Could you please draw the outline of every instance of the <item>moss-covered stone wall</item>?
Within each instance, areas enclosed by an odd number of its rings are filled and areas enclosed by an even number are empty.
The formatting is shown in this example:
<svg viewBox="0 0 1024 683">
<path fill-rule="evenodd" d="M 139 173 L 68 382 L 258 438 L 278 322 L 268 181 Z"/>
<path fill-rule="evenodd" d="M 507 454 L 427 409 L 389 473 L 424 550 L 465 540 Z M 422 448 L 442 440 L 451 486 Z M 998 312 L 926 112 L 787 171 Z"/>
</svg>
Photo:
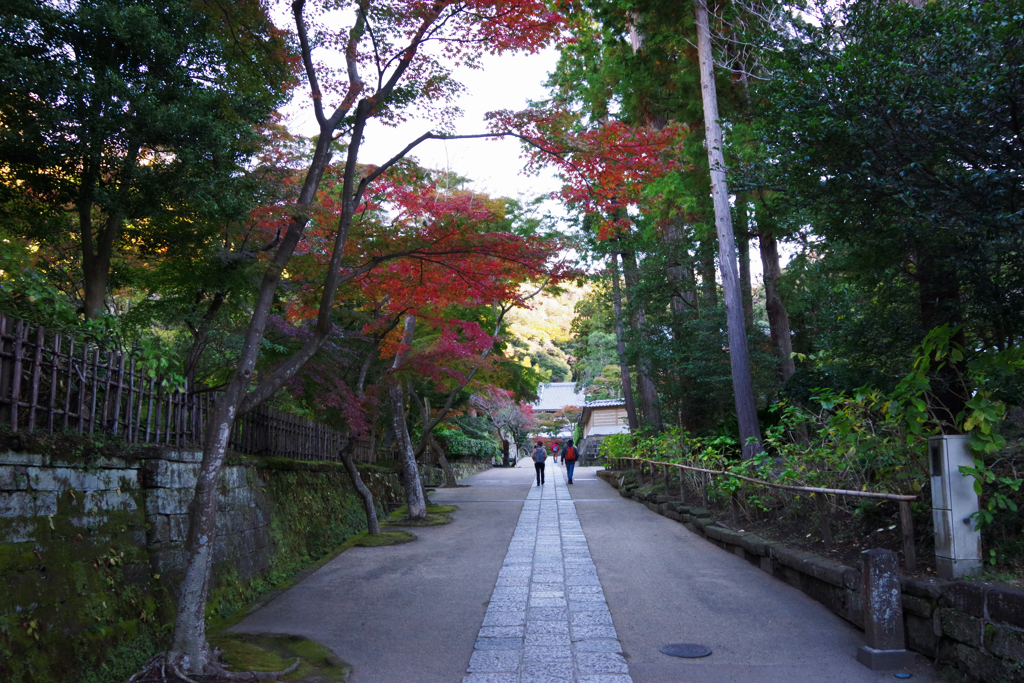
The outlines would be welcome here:
<svg viewBox="0 0 1024 683">
<path fill-rule="evenodd" d="M 162 647 L 174 614 L 174 592 L 183 567 L 182 546 L 187 528 L 187 514 L 199 458 L 195 452 L 152 449 L 115 455 L 0 453 L 0 581 L 8 589 L 0 593 L 0 679 L 6 683 L 109 682 L 122 680 Z M 221 478 L 214 585 L 208 609 L 213 618 L 225 616 L 330 553 L 366 527 L 361 504 L 342 465 L 231 456 Z M 365 466 L 362 473 L 382 509 L 396 507 L 401 497 L 399 477 L 388 467 Z"/>
</svg>

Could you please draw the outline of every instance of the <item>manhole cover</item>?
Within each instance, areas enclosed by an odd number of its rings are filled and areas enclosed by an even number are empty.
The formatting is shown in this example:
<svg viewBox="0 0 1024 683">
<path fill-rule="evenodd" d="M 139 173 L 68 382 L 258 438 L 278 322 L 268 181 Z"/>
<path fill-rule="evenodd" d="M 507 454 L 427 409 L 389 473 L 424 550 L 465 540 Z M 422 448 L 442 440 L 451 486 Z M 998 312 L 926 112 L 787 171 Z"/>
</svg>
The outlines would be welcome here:
<svg viewBox="0 0 1024 683">
<path fill-rule="evenodd" d="M 684 643 L 670 644 L 661 647 L 660 651 L 665 654 L 671 656 L 685 658 L 700 658 L 712 654 L 712 650 L 704 645 Z"/>
</svg>

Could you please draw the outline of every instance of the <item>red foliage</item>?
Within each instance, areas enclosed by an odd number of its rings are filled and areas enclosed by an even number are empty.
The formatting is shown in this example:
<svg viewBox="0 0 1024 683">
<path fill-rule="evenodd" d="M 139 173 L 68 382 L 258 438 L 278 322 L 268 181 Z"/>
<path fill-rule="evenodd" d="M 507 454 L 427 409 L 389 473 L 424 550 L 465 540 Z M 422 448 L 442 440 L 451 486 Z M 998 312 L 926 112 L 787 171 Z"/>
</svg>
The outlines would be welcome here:
<svg viewBox="0 0 1024 683">
<path fill-rule="evenodd" d="M 575 117 L 567 112 L 533 109 L 520 112 L 493 112 L 488 115 L 491 130 L 496 133 L 513 132 L 530 145 L 526 154 L 530 168 L 553 165 L 559 169 L 564 184 L 560 194 L 565 203 L 601 217 L 598 239 L 607 239 L 628 226 L 627 209 L 631 206 L 646 211 L 644 189 L 652 181 L 683 169 L 681 147 L 687 132 L 686 125 L 670 123 L 659 130 L 645 126 L 636 127 L 617 121 L 609 122 L 590 130 L 574 130 Z"/>
</svg>

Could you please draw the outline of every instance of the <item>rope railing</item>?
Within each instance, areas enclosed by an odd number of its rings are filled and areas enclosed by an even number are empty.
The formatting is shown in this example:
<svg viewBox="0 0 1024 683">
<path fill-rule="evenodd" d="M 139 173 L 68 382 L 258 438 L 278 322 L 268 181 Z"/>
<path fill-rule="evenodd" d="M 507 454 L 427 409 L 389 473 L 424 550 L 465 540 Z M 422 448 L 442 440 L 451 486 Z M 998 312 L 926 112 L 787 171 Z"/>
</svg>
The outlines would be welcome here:
<svg viewBox="0 0 1024 683">
<path fill-rule="evenodd" d="M 666 461 L 635 457 L 622 457 L 609 458 L 616 463 L 616 469 L 623 470 L 622 461 L 631 462 L 629 469 L 634 469 L 632 462 L 639 463 L 640 475 L 642 481 L 645 462 L 651 464 L 650 482 L 654 483 L 655 476 L 653 465 L 660 465 L 663 469 L 663 474 L 667 492 L 669 467 L 713 475 L 722 475 L 736 478 L 757 485 L 805 493 L 822 494 L 816 501 L 821 517 L 821 530 L 825 544 L 831 547 L 833 540 L 824 495 L 836 495 L 897 501 L 900 507 L 900 516 L 905 565 L 907 569 L 913 571 L 916 567 L 916 551 L 910 502 L 918 500 L 918 496 L 877 492 L 790 485 L 770 482 L 723 470 L 715 470 Z M 683 479 L 680 475 L 680 497 L 683 498 Z"/>
</svg>

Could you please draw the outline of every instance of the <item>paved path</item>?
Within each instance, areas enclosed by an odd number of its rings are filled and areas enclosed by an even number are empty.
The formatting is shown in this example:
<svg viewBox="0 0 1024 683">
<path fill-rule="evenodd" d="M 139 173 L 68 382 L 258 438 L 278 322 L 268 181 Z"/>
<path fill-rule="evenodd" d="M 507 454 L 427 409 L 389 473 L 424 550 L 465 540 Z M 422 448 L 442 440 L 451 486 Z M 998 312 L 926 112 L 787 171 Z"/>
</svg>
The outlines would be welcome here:
<svg viewBox="0 0 1024 683">
<path fill-rule="evenodd" d="M 379 548 L 351 548 L 237 625 L 234 630 L 257 633 L 267 632 L 297 634 L 318 641 L 354 667 L 351 683 L 458 683 L 466 673 L 475 642 L 529 488 L 533 465 L 528 469 L 492 469 L 469 479 L 470 487 L 444 490 L 432 499 L 459 505 L 452 524 L 413 530 L 420 539 L 415 543 Z"/>
<path fill-rule="evenodd" d="M 452 525 L 416 530 L 419 542 L 384 548 L 352 548 L 234 627 L 237 631 L 291 633 L 315 639 L 355 666 L 351 683 L 520 683 L 569 681 L 655 683 L 879 683 L 894 680 L 891 673 L 872 673 L 855 661 L 855 649 L 864 642 L 860 632 L 807 596 L 640 505 L 623 498 L 589 468 L 577 469 L 572 488 L 564 486 L 564 467 L 554 468 L 549 458 L 547 486 L 535 488 L 532 461 L 513 469 L 492 469 L 467 480 L 471 487 L 437 490 L 432 500 L 461 506 Z M 712 656 L 695 661 L 666 657 L 657 648 L 672 642 L 699 642 L 715 650 Z M 916 683 L 931 683 L 936 680 L 927 666 L 913 670 Z"/>
<path fill-rule="evenodd" d="M 564 478 L 564 470 L 549 463 L 545 485 L 531 487 L 497 581 L 463 683 L 632 683 L 593 561 Z"/>
<path fill-rule="evenodd" d="M 595 468 L 586 468 L 574 474 L 573 499 L 596 565 L 634 683 L 877 683 L 894 681 L 893 672 L 872 672 L 855 661 L 856 649 L 863 644 L 863 633 L 810 597 L 687 530 L 683 525 L 654 513 L 641 504 L 621 497 L 615 489 L 595 476 Z M 714 651 L 708 658 L 687 660 L 665 656 L 658 650 L 661 645 L 680 642 L 704 644 Z M 922 656 L 920 666 L 912 670 L 914 683 L 931 683 L 938 680 Z"/>
</svg>

